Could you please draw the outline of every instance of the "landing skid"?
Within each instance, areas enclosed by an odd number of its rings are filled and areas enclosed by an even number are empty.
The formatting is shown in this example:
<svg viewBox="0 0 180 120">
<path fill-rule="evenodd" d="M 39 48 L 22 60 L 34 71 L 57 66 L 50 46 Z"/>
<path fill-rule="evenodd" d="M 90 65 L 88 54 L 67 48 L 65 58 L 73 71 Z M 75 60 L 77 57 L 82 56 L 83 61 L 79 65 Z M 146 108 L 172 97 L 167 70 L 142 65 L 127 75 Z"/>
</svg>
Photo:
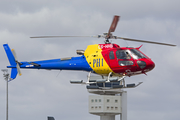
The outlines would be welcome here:
<svg viewBox="0 0 180 120">
<path fill-rule="evenodd" d="M 108 91 L 109 89 L 110 91 L 115 89 L 130 88 L 134 88 L 138 86 L 144 82 L 139 82 L 137 85 L 133 83 L 131 84 L 126 84 L 125 81 L 125 77 L 127 76 L 117 77 L 112 77 L 112 72 L 110 72 L 108 76 L 91 76 L 91 72 L 90 71 L 87 78 L 87 82 L 83 81 L 84 80 L 79 80 L 75 81 L 71 80 L 70 83 L 75 84 L 85 84 L 88 90 L 93 89 L 104 90 Z"/>
</svg>

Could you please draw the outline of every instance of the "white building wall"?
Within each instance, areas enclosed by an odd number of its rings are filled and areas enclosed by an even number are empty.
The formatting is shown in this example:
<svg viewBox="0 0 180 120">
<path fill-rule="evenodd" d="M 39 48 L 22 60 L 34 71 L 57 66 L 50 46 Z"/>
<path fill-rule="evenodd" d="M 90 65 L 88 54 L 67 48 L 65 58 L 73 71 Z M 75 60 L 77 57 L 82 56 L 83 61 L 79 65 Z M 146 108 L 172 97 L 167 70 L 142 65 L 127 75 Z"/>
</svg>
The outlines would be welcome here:
<svg viewBox="0 0 180 120">
<path fill-rule="evenodd" d="M 122 112 L 121 109 L 121 96 L 117 96 L 103 95 L 90 95 L 89 98 L 89 113 L 94 114 L 98 114 L 96 115 L 104 113 L 111 114 L 120 114 Z"/>
</svg>

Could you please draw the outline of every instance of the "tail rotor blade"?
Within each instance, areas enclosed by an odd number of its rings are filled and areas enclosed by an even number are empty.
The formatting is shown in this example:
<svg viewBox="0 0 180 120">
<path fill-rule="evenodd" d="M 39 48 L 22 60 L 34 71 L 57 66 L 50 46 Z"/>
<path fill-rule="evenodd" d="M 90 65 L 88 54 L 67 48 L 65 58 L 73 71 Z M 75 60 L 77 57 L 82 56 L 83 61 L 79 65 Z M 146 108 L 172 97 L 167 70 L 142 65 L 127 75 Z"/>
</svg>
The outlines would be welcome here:
<svg viewBox="0 0 180 120">
<path fill-rule="evenodd" d="M 14 56 L 16 62 L 17 60 L 17 58 L 16 53 L 14 49 L 11 50 Z"/>
<path fill-rule="evenodd" d="M 15 50 L 13 49 L 11 50 L 14 56 L 16 63 L 17 70 L 20 77 L 22 74 L 20 68 L 19 62 L 18 62 Z"/>
<path fill-rule="evenodd" d="M 19 64 L 18 62 L 17 65 L 16 65 L 19 76 L 21 76 L 22 75 Z"/>
</svg>

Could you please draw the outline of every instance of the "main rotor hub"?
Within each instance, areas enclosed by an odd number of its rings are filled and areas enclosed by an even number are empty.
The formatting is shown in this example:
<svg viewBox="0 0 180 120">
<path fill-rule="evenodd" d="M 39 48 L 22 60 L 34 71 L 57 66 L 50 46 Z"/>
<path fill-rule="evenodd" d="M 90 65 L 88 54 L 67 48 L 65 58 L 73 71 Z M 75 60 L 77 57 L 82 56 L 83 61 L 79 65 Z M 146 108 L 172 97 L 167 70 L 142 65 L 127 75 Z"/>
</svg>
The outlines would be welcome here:
<svg viewBox="0 0 180 120">
<path fill-rule="evenodd" d="M 110 43 L 109 39 L 105 39 L 104 43 L 106 44 L 110 44 L 111 42 Z"/>
</svg>

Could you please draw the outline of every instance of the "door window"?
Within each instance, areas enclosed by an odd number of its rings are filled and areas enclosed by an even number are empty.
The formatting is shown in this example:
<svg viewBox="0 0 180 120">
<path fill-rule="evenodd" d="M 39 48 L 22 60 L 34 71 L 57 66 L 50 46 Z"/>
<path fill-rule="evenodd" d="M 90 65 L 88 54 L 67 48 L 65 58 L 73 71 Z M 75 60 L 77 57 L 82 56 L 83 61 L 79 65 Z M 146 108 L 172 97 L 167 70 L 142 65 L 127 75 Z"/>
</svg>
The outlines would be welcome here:
<svg viewBox="0 0 180 120">
<path fill-rule="evenodd" d="M 117 59 L 131 59 L 131 58 L 128 52 L 124 50 L 117 50 L 116 53 Z"/>
<path fill-rule="evenodd" d="M 112 51 L 110 51 L 109 56 L 110 59 L 114 59 L 114 52 Z"/>
</svg>

